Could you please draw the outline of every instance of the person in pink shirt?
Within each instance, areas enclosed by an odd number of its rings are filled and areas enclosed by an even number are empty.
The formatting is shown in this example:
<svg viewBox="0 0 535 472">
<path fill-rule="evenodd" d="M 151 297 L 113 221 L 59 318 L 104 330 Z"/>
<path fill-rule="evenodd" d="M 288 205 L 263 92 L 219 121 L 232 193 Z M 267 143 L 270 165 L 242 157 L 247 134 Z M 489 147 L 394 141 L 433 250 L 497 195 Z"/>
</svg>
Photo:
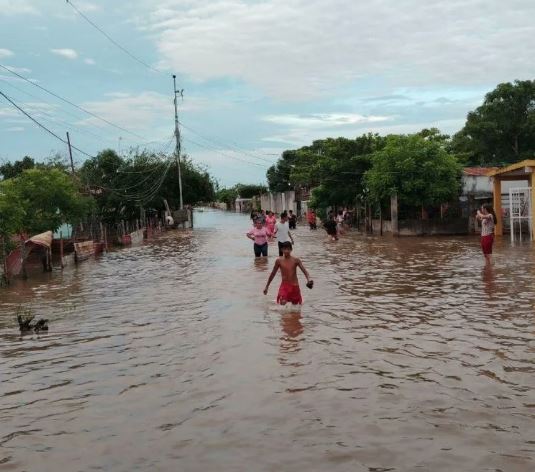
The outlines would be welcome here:
<svg viewBox="0 0 535 472">
<path fill-rule="evenodd" d="M 269 211 L 267 212 L 266 221 L 266 227 L 271 235 L 273 235 L 275 231 L 275 226 L 277 221 L 276 217 L 273 212 Z"/>
<path fill-rule="evenodd" d="M 267 226 L 263 226 L 261 219 L 256 219 L 254 225 L 254 227 L 245 235 L 254 242 L 253 249 L 254 249 L 255 257 L 267 257 L 268 253 L 268 238 L 272 236 Z"/>
</svg>

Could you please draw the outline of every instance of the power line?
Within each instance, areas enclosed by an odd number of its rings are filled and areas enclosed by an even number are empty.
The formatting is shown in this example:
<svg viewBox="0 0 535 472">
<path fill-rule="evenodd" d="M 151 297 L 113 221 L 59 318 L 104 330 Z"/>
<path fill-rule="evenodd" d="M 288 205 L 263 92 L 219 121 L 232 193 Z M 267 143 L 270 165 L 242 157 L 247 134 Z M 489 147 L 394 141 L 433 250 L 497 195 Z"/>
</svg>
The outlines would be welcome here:
<svg viewBox="0 0 535 472">
<path fill-rule="evenodd" d="M 208 146 L 193 140 L 188 137 L 183 138 L 189 142 L 202 148 L 212 151 L 214 151 L 221 156 L 236 160 L 240 162 L 246 163 L 252 165 L 264 168 L 268 167 L 267 165 L 249 161 L 244 159 L 226 154 L 222 152 L 214 146 Z"/>
<path fill-rule="evenodd" d="M 101 28 L 90 19 L 73 4 L 71 0 L 66 0 L 66 3 L 74 9 L 77 13 L 82 18 L 103 35 L 113 44 L 125 53 L 131 58 L 148 69 L 158 73 L 163 73 L 163 71 L 155 68 L 136 56 L 115 40 Z"/>
<path fill-rule="evenodd" d="M 0 90 L 0 95 L 1 95 L 16 108 L 27 117 L 41 128 L 54 137 L 68 146 L 68 142 L 49 129 L 34 118 Z M 80 153 L 90 158 L 95 157 L 89 154 L 75 146 L 71 145 L 72 148 L 76 150 Z"/>
<path fill-rule="evenodd" d="M 235 152 L 238 152 L 246 156 L 273 164 L 273 161 L 262 157 L 256 156 L 247 152 L 241 148 L 235 145 L 234 146 L 230 145 L 225 145 L 222 141 L 208 138 L 189 126 L 185 125 L 184 123 L 180 122 L 182 126 L 192 132 L 196 135 L 208 142 L 217 144 Z"/>
<path fill-rule="evenodd" d="M 60 100 L 72 106 L 97 119 L 113 127 L 122 131 L 145 141 L 148 141 L 147 138 L 113 123 L 106 119 L 101 117 L 94 113 L 76 104 L 69 100 L 46 88 L 16 72 L 7 67 L 0 63 L 0 68 L 5 70 L 21 79 L 42 90 Z"/>
<path fill-rule="evenodd" d="M 110 138 L 105 138 L 102 136 L 98 135 L 87 129 L 82 129 L 66 121 L 60 119 L 55 116 L 51 113 L 44 110 L 39 110 L 38 113 L 43 114 L 49 117 L 51 121 L 55 121 L 63 124 L 79 132 L 80 133 L 89 135 L 101 141 L 106 140 L 111 142 L 114 141 Z M 45 103 L 51 104 L 50 102 L 45 100 L 42 98 L 30 93 L 23 89 L 17 87 L 8 81 L 4 79 L 0 78 L 0 80 L 10 87 L 21 92 L 30 97 L 36 100 L 42 101 Z M 80 120 L 80 117 L 68 112 L 69 111 L 61 110 L 61 112 Z"/>
</svg>

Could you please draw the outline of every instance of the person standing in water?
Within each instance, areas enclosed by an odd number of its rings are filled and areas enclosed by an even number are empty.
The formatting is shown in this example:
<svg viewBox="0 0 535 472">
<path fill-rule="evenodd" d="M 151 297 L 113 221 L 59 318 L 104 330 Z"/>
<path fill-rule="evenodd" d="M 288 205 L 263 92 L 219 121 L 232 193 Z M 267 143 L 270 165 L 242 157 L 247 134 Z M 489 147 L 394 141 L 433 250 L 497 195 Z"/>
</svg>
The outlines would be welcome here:
<svg viewBox="0 0 535 472">
<path fill-rule="evenodd" d="M 481 247 L 487 264 L 490 264 L 492 261 L 491 257 L 494 239 L 494 229 L 497 222 L 497 217 L 494 210 L 490 204 L 483 204 L 481 208 L 477 213 L 477 218 L 481 223 Z"/>
<path fill-rule="evenodd" d="M 286 242 L 290 242 L 294 244 L 293 238 L 289 230 L 289 225 L 288 223 L 287 212 L 282 212 L 280 222 L 276 223 L 275 228 L 275 232 L 277 239 L 279 251 L 279 256 L 283 256 L 282 248 L 282 244 Z"/>
<path fill-rule="evenodd" d="M 288 223 L 289 221 L 289 229 L 293 229 L 292 230 L 296 229 L 297 220 L 297 216 L 293 213 L 293 210 L 289 210 Z"/>
<path fill-rule="evenodd" d="M 276 218 L 273 212 L 268 210 L 266 218 L 266 227 L 272 236 L 275 232 Z"/>
<path fill-rule="evenodd" d="M 254 227 L 245 235 L 254 242 L 253 248 L 254 252 L 256 258 L 261 257 L 268 257 L 268 239 L 270 234 L 267 228 L 263 226 L 261 219 L 258 218 L 255 220 Z"/>
<path fill-rule="evenodd" d="M 344 220 L 344 215 L 342 210 L 341 209 L 338 213 L 337 217 L 336 215 L 337 231 L 339 236 L 343 234 L 344 232 L 344 226 L 343 228 Z"/>
<path fill-rule="evenodd" d="M 323 225 L 327 233 L 331 239 L 333 241 L 337 241 L 338 237 L 337 224 L 333 214 L 331 212 Z"/>
<path fill-rule="evenodd" d="M 309 209 L 307 213 L 307 219 L 309 226 L 310 230 L 316 230 L 317 228 L 317 224 L 315 211 L 311 209 Z"/>
<path fill-rule="evenodd" d="M 283 255 L 277 259 L 268 280 L 263 293 L 267 295 L 269 287 L 276 274 L 280 269 L 282 281 L 277 296 L 277 304 L 284 305 L 291 303 L 294 305 L 302 305 L 302 299 L 297 274 L 298 266 L 307 279 L 307 288 L 313 288 L 313 281 L 299 258 L 291 256 L 292 246 L 291 242 L 283 242 L 282 247 Z"/>
</svg>

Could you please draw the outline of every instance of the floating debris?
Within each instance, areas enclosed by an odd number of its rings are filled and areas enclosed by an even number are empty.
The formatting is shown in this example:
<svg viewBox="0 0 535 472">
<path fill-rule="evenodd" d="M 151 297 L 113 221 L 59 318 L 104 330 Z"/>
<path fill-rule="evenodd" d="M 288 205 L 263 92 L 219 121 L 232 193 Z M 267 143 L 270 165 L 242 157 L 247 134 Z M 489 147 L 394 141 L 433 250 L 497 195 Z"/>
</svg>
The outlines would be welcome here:
<svg viewBox="0 0 535 472">
<path fill-rule="evenodd" d="M 39 319 L 34 323 L 35 315 L 33 315 L 29 309 L 23 312 L 20 308 L 17 314 L 17 319 L 21 333 L 26 333 L 30 331 L 33 331 L 37 333 L 41 331 L 48 331 L 48 320 L 43 318 Z"/>
</svg>

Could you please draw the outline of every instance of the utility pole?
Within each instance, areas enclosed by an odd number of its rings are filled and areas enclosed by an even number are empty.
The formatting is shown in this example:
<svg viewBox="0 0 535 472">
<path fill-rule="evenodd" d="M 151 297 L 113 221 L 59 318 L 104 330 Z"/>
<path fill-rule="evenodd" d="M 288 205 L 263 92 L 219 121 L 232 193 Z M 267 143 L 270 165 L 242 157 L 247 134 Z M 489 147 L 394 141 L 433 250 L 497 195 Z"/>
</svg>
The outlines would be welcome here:
<svg viewBox="0 0 535 472">
<path fill-rule="evenodd" d="M 175 120 L 175 133 L 176 141 L 175 156 L 177 167 L 178 172 L 179 188 L 180 206 L 180 210 L 183 210 L 183 204 L 182 183 L 180 161 L 181 146 L 180 141 L 180 135 L 178 115 L 178 110 L 177 93 L 183 98 L 183 90 L 177 90 L 176 85 L 176 75 L 173 75 L 174 93 Z"/>
<path fill-rule="evenodd" d="M 72 175 L 74 176 L 75 173 L 73 161 L 72 150 L 70 140 L 69 132 L 67 131 L 66 133 L 70 160 Z"/>
</svg>

